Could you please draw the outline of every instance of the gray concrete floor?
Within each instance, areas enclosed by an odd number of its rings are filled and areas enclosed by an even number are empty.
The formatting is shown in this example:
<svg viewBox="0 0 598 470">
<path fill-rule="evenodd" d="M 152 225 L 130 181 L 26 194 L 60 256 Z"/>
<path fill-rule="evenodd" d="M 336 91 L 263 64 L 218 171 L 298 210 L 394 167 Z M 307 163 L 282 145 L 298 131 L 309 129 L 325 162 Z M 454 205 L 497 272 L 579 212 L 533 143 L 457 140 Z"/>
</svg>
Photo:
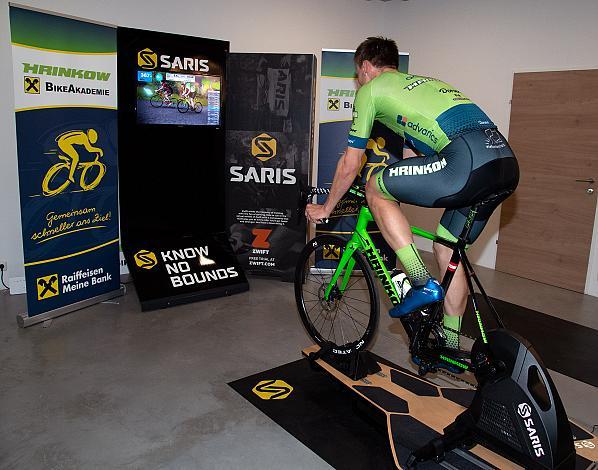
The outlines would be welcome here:
<svg viewBox="0 0 598 470">
<path fill-rule="evenodd" d="M 114 302 L 101 304 L 55 319 L 47 329 L 38 324 L 25 330 L 17 328 L 14 315 L 25 310 L 25 297 L 0 293 L 0 469 L 9 469 L 307 469 L 322 469 L 331 467 L 233 391 L 226 383 L 300 358 L 300 349 L 310 344 L 296 313 L 292 285 L 270 279 L 250 278 L 251 289 L 248 293 L 142 314 L 132 284 L 127 284 L 128 293 Z M 491 295 L 598 329 L 598 299 L 576 294 L 482 268 L 478 272 Z M 598 422 L 598 395 L 595 388 L 556 373 L 552 374 L 570 415 L 587 427 Z M 398 324 L 383 313 L 373 351 L 400 364 L 409 364 L 405 339 Z M 386 312 L 390 304 L 383 302 L 382 313 Z"/>
</svg>

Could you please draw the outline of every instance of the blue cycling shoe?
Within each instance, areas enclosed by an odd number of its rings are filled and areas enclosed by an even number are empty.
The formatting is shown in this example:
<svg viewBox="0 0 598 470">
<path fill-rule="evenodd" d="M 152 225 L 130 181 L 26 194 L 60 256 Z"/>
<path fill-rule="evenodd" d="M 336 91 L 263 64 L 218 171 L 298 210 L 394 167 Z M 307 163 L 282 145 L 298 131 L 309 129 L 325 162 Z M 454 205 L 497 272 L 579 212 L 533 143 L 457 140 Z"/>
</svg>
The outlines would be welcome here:
<svg viewBox="0 0 598 470">
<path fill-rule="evenodd" d="M 394 307 L 389 311 L 389 315 L 394 318 L 398 318 L 408 314 L 419 308 L 444 299 L 444 290 L 438 281 L 430 277 L 424 286 L 411 288 L 400 303 Z"/>
</svg>

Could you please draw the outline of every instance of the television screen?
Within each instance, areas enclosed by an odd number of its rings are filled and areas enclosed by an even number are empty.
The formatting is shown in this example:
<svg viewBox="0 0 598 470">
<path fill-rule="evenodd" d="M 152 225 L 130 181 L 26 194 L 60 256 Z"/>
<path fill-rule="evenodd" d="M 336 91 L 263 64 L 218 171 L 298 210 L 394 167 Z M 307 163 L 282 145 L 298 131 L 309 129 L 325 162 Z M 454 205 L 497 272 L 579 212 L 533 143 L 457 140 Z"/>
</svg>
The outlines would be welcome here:
<svg viewBox="0 0 598 470">
<path fill-rule="evenodd" d="M 221 100 L 220 96 L 221 86 L 221 77 L 216 76 L 161 72 L 137 70 L 137 123 L 145 124 L 216 126 L 220 125 L 220 118 Z"/>
</svg>

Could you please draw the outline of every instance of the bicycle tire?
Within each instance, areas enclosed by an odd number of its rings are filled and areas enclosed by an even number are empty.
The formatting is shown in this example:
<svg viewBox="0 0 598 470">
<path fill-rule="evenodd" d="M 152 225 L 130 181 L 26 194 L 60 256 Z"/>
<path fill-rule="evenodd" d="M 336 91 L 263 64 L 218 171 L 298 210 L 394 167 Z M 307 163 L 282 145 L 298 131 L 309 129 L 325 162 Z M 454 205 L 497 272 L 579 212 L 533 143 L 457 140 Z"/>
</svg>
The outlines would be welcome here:
<svg viewBox="0 0 598 470">
<path fill-rule="evenodd" d="M 158 95 L 155 95 L 150 98 L 150 105 L 155 108 L 158 108 L 163 106 L 164 102 L 163 98 Z"/>
<path fill-rule="evenodd" d="M 309 335 L 319 346 L 330 345 L 332 353 L 344 356 L 357 350 L 364 350 L 370 343 L 375 333 L 379 314 L 379 302 L 374 276 L 364 256 L 358 250 L 352 255 L 355 265 L 353 274 L 344 293 L 336 292 L 339 297 L 332 302 L 323 299 L 323 293 L 335 269 L 347 243 L 344 239 L 333 235 L 321 235 L 311 240 L 304 248 L 299 256 L 295 274 L 295 296 L 300 318 Z M 325 250 L 336 253 L 336 260 L 325 257 Z M 337 340 L 336 329 L 340 330 L 341 342 Z M 343 320 L 349 328 L 346 334 L 343 328 Z M 318 316 L 314 318 L 310 315 L 314 310 Z M 322 327 L 317 326 L 323 317 Z M 337 285 L 341 284 L 342 277 L 337 281 Z M 330 327 L 326 324 L 326 320 L 330 320 Z M 317 254 L 318 250 L 322 251 L 321 256 Z M 359 270 L 362 274 L 354 274 Z M 360 278 L 355 281 L 353 276 Z M 355 307 L 356 302 L 360 308 Z M 340 324 L 334 324 L 338 320 Z M 329 330 L 327 335 L 325 329 Z M 354 334 L 351 327 L 355 330 Z"/>
<path fill-rule="evenodd" d="M 194 109 L 195 113 L 201 113 L 203 109 L 203 105 L 198 101 L 194 103 L 196 104 L 195 105 Z"/>
<path fill-rule="evenodd" d="M 69 170 L 69 165 L 65 163 L 57 163 L 50 168 L 45 175 L 42 182 L 42 192 L 44 196 L 53 196 L 58 194 L 65 190 L 69 186 L 71 182 L 68 178 Z M 53 181 L 56 176 L 60 173 L 62 169 L 66 169 L 66 177 L 64 181 L 56 188 L 50 190 L 50 185 Z"/>
<path fill-rule="evenodd" d="M 83 169 L 82 170 L 80 178 L 80 187 L 85 191 L 91 190 L 98 186 L 104 176 L 106 172 L 106 166 L 101 162 L 97 160 L 88 164 L 81 165 Z M 87 184 L 86 180 L 87 172 L 97 166 L 98 173 L 91 183 Z"/>
<path fill-rule="evenodd" d="M 177 110 L 181 113 L 186 113 L 189 109 L 190 105 L 189 104 L 186 100 L 179 99 L 177 103 Z"/>
</svg>

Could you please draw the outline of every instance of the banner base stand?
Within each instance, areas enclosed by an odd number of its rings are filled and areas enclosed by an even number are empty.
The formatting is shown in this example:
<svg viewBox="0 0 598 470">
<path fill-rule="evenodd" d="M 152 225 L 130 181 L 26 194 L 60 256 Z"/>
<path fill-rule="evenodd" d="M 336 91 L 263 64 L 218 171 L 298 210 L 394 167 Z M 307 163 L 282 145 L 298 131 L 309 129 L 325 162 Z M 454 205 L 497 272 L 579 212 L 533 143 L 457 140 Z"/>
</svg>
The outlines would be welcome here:
<svg viewBox="0 0 598 470">
<path fill-rule="evenodd" d="M 114 290 L 101 295 L 97 296 L 78 302 L 56 309 L 31 317 L 28 316 L 26 312 L 16 316 L 16 320 L 19 327 L 23 328 L 55 318 L 81 309 L 116 297 L 123 296 L 125 292 L 125 288 L 121 285 L 119 289 Z"/>
</svg>

